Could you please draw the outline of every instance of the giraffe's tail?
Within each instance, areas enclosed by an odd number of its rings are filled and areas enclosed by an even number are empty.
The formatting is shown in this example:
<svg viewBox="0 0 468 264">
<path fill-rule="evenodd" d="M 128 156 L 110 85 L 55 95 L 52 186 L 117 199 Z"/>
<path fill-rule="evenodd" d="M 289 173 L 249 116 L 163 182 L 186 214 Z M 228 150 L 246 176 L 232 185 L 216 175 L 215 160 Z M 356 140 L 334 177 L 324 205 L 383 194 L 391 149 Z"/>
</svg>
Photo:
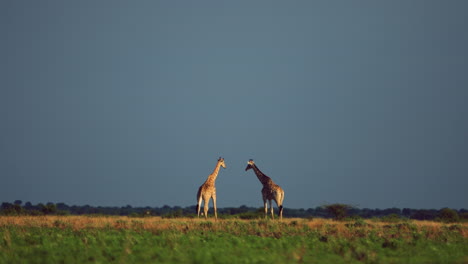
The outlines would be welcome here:
<svg viewBox="0 0 468 264">
<path fill-rule="evenodd" d="M 279 205 L 279 210 L 278 215 L 279 217 L 282 216 L 283 208 L 282 204 L 280 207 Z"/>
<path fill-rule="evenodd" d="M 202 200 L 201 193 L 201 187 L 200 187 L 197 193 L 197 202 L 196 209 L 196 213 L 199 217 L 200 208 L 201 204 L 201 198 Z"/>
<path fill-rule="evenodd" d="M 279 199 L 280 201 L 280 205 L 278 207 L 279 211 L 278 209 L 278 216 L 281 217 L 283 212 L 283 205 L 284 195 L 284 191 L 281 191 L 281 198 Z"/>
</svg>

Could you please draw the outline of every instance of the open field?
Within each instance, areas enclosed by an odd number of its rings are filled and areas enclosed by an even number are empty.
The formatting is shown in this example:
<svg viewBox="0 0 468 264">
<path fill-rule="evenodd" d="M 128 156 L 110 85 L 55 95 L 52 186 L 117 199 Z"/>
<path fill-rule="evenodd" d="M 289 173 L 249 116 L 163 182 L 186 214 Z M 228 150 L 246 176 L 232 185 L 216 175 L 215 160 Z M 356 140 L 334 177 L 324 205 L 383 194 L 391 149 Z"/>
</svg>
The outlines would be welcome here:
<svg viewBox="0 0 468 264">
<path fill-rule="evenodd" d="M 343 222 L 321 219 L 308 220 L 304 219 L 285 219 L 281 222 L 268 220 L 222 220 L 218 221 L 186 218 L 164 219 L 157 217 L 133 218 L 123 217 L 49 216 L 0 216 L 0 263 L 468 263 L 468 223 L 446 224 L 422 221 L 403 221 L 389 223 L 365 220 Z"/>
</svg>

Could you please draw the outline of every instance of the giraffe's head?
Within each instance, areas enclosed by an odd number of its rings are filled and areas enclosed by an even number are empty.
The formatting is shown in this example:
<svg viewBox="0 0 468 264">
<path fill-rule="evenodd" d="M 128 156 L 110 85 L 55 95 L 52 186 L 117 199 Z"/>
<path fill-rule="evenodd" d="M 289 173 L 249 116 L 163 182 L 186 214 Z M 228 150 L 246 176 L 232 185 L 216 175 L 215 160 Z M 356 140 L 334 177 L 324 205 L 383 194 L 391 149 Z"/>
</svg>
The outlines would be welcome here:
<svg viewBox="0 0 468 264">
<path fill-rule="evenodd" d="M 224 158 L 219 157 L 218 162 L 219 164 L 220 162 L 220 166 L 223 166 L 221 167 L 226 168 L 225 161 L 224 163 Z"/>
<path fill-rule="evenodd" d="M 255 164 L 253 160 L 251 159 L 246 163 L 248 164 L 245 170 L 246 171 L 253 168 L 254 163 Z"/>
</svg>

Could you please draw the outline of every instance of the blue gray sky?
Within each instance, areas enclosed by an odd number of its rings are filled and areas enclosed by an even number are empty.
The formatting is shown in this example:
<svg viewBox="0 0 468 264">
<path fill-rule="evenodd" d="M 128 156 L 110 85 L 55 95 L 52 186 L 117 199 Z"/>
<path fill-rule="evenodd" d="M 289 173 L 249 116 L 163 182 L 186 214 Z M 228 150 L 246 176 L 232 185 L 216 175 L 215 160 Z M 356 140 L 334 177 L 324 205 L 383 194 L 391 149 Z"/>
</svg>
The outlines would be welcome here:
<svg viewBox="0 0 468 264">
<path fill-rule="evenodd" d="M 285 190 L 284 207 L 309 208 L 336 202 L 351 204 L 363 208 L 468 208 L 468 202 L 468 29 L 468 1 L 101 1 L 7 1 L 0 1 L 0 177 L 0 201 L 62 202 L 79 205 L 194 206 L 198 188 L 212 171 L 219 156 L 225 157 L 227 168 L 221 170 L 217 181 L 218 207 L 239 206 L 262 206 L 260 183 L 252 171 L 244 172 L 248 159 L 254 159 L 258 167 Z"/>
</svg>

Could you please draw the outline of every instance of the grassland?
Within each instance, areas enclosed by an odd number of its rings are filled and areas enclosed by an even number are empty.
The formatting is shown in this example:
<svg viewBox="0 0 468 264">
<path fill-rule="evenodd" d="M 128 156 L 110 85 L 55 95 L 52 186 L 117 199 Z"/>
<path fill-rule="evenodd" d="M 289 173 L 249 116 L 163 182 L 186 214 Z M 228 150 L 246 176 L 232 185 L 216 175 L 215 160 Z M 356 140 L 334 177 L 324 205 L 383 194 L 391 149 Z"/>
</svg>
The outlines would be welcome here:
<svg viewBox="0 0 468 264">
<path fill-rule="evenodd" d="M 222 220 L 218 221 L 186 218 L 172 219 L 164 219 L 157 217 L 137 218 L 117 217 L 53 216 L 1 216 L 0 221 L 0 263 L 396 263 L 468 263 L 468 223 L 449 224 L 421 221 L 403 221 L 390 223 L 366 220 L 342 222 L 322 219 L 285 219 L 281 222 L 268 220 Z"/>
</svg>

